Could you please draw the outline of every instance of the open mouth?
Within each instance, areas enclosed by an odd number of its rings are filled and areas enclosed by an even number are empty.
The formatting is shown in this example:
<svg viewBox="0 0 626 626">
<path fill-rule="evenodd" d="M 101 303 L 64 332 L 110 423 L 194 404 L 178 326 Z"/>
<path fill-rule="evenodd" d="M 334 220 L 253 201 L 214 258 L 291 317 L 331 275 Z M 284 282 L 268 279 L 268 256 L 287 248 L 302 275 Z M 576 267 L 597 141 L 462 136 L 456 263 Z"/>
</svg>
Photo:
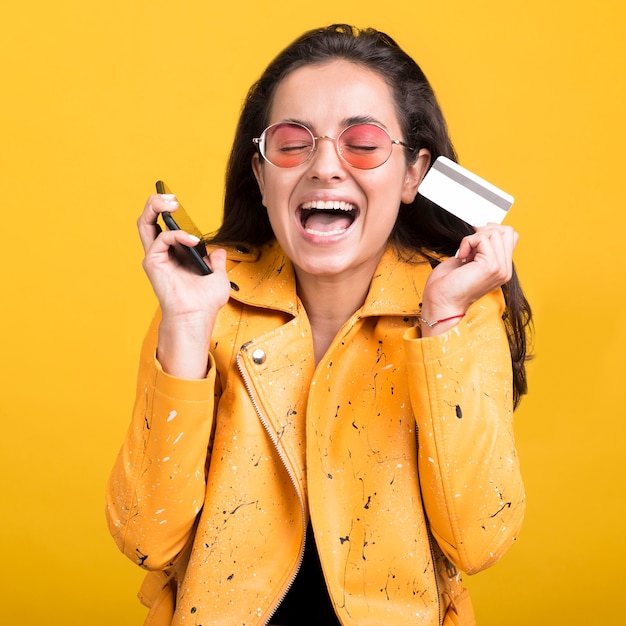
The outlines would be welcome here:
<svg viewBox="0 0 626 626">
<path fill-rule="evenodd" d="M 355 220 L 358 214 L 358 208 L 351 204 L 341 201 L 310 201 L 302 204 L 299 211 L 301 224 L 304 230 L 311 234 L 326 236 L 341 234 L 349 228 Z"/>
</svg>

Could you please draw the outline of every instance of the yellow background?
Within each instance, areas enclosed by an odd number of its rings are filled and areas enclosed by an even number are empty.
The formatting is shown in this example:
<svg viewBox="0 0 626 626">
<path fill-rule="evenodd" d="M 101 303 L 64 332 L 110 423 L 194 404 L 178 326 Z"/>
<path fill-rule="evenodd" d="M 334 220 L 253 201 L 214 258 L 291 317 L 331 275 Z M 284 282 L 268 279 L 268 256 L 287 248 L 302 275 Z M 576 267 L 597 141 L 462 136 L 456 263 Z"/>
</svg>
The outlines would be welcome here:
<svg viewBox="0 0 626 626">
<path fill-rule="evenodd" d="M 103 514 L 103 486 L 130 417 L 139 345 L 156 303 L 141 269 L 141 252 L 134 223 L 157 177 L 167 181 L 206 232 L 219 223 L 224 163 L 245 90 L 275 53 L 305 29 L 335 21 L 375 26 L 390 33 L 422 66 L 436 88 L 463 164 L 517 197 L 508 221 L 522 234 L 515 258 L 537 320 L 536 358 L 530 369 L 530 393 L 517 414 L 516 430 L 528 493 L 528 515 L 519 542 L 499 565 L 470 579 L 480 626 L 619 624 L 623 618 L 621 573 L 625 557 L 624 380 L 626 341 L 624 167 L 626 5 L 620 0 L 585 3 L 485 0 L 412 1 L 320 0 L 316 3 L 116 0 L 3 3 L 0 75 L 1 357 L 0 508 L 2 570 L 0 622 L 7 625 L 141 625 L 144 612 L 134 598 L 142 573 L 118 553 L 106 530 Z"/>
</svg>

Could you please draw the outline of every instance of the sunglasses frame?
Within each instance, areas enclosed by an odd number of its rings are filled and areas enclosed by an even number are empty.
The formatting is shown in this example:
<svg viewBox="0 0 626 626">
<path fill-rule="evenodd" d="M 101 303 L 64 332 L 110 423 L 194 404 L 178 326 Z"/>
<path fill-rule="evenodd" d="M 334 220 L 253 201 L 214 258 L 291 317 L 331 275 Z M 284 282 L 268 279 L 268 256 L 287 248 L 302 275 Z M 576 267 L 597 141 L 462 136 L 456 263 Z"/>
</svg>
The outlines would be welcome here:
<svg viewBox="0 0 626 626">
<path fill-rule="evenodd" d="M 392 154 L 393 145 L 399 145 L 409 150 L 415 150 L 410 146 L 401 140 L 393 139 L 387 130 L 378 124 L 370 122 L 361 122 L 350 125 L 343 129 L 336 138 L 328 135 L 315 136 L 311 130 L 303 124 L 296 122 L 277 122 L 264 129 L 260 136 L 252 139 L 263 159 L 270 164 L 281 169 L 290 169 L 306 163 L 316 152 L 319 140 L 325 139 L 333 142 L 337 153 L 341 160 L 350 166 L 357 169 L 366 170 L 375 169 L 386 163 Z M 383 131 L 390 141 L 389 152 L 382 162 L 372 167 L 360 167 L 350 162 L 343 153 L 339 144 L 341 138 L 347 131 L 359 126 L 370 126 L 375 127 Z M 265 140 L 268 132 L 277 127 L 282 125 L 298 127 L 307 130 L 313 141 L 311 150 L 304 160 L 294 165 L 286 166 L 282 166 L 272 162 L 265 154 Z"/>
</svg>

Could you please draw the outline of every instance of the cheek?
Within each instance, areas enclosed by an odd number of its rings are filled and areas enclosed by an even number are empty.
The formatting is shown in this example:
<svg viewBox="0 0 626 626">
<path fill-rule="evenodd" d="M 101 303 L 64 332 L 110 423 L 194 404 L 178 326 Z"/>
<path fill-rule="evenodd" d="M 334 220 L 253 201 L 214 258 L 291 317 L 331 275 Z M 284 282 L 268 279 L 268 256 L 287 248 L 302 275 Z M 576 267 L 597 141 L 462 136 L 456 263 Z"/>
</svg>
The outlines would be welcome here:
<svg viewBox="0 0 626 626">
<path fill-rule="evenodd" d="M 376 177 L 368 181 L 363 187 L 371 205 L 377 207 L 377 210 L 385 213 L 385 215 L 397 215 L 401 203 L 404 199 L 405 193 L 406 175 L 406 171 L 394 171 L 382 173 L 384 175 Z"/>
<path fill-rule="evenodd" d="M 263 199 L 263 203 L 266 208 L 279 211 L 288 208 L 290 199 L 296 187 L 299 178 L 282 171 L 270 172 L 267 168 L 264 173 L 263 182 L 261 189 Z"/>
<path fill-rule="evenodd" d="M 286 184 L 285 178 L 270 175 L 265 177 L 262 195 L 263 200 L 263 204 L 267 212 L 270 222 L 275 233 L 284 230 L 289 220 L 290 212 L 290 199 L 293 189 L 293 185 Z"/>
<path fill-rule="evenodd" d="M 272 185 L 271 181 L 266 180 L 262 190 L 262 196 L 263 204 L 270 214 L 277 203 L 277 192 L 276 188 Z"/>
</svg>

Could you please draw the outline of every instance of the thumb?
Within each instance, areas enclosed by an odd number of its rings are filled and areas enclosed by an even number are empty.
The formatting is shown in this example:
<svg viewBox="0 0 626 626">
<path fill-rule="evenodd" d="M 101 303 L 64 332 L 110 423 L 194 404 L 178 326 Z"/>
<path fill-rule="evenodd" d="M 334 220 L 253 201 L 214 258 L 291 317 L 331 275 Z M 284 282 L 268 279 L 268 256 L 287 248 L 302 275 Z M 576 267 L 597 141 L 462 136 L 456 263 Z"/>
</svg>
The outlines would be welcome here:
<svg viewBox="0 0 626 626">
<path fill-rule="evenodd" d="M 227 255 L 225 250 L 220 248 L 215 250 L 211 251 L 208 257 L 211 266 L 214 272 L 219 271 L 226 272 L 226 261 Z"/>
</svg>

